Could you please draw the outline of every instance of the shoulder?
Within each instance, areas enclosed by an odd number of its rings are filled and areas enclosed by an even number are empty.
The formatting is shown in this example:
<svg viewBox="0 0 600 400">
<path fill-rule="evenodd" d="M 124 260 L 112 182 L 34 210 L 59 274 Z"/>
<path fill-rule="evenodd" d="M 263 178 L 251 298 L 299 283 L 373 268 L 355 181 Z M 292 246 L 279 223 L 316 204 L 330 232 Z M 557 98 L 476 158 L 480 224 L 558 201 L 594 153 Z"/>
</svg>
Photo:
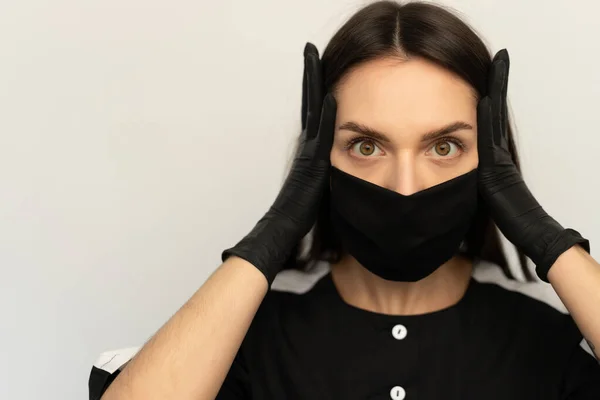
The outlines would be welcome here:
<svg viewBox="0 0 600 400">
<path fill-rule="evenodd" d="M 476 264 L 473 274 L 474 279 L 480 283 L 485 285 L 490 291 L 494 292 L 500 296 L 511 297 L 516 301 L 520 301 L 533 306 L 541 306 L 542 308 L 553 309 L 565 315 L 568 311 L 550 284 L 541 281 L 531 282 L 524 282 L 507 278 L 498 266 L 488 262 L 483 261 Z"/>
<path fill-rule="evenodd" d="M 579 346 L 592 355 L 592 353 L 579 330 L 573 319 L 551 285 L 542 281 L 530 282 L 524 282 L 508 279 L 498 266 L 485 262 L 480 262 L 474 272 L 473 276 L 477 283 L 480 300 L 485 303 L 489 317 L 495 320 L 490 325 L 502 325 L 508 330 L 512 330 L 515 338 L 529 339 L 537 341 L 544 345 L 564 349 L 568 352 Z"/>
<path fill-rule="evenodd" d="M 596 398 L 600 392 L 600 367 L 591 350 L 573 319 L 550 284 L 543 282 L 521 282 L 507 279 L 497 266 L 490 264 L 482 264 L 474 273 L 474 278 L 477 282 L 473 304 L 478 302 L 482 305 L 479 310 L 471 304 L 471 313 L 482 323 L 474 324 L 478 327 L 468 338 L 482 354 L 488 349 L 492 349 L 492 354 L 503 354 L 511 371 L 521 371 L 519 375 L 526 376 L 533 370 L 541 381 L 559 383 L 561 390 L 561 398 Z"/>
<path fill-rule="evenodd" d="M 328 263 L 318 263 L 311 271 L 289 270 L 281 271 L 276 277 L 269 291 L 265 297 L 253 321 L 253 325 L 267 325 L 282 322 L 282 318 L 289 318 L 301 314 L 306 314 L 311 317 L 314 317 L 313 313 L 319 309 L 323 309 L 323 302 L 327 301 L 328 288 L 324 284 L 330 269 Z"/>
<path fill-rule="evenodd" d="M 245 365 L 260 365 L 284 362 L 292 358 L 289 352 L 283 351 L 291 346 L 295 348 L 303 348 L 302 352 L 309 352 L 319 348 L 319 343 L 323 338 L 323 334 L 328 331 L 328 326 L 332 323 L 331 312 L 333 302 L 329 277 L 329 265 L 324 263 L 318 265 L 311 271 L 286 270 L 279 273 L 256 313 L 240 347 L 239 354 Z"/>
<path fill-rule="evenodd" d="M 551 285 L 544 282 L 524 282 L 508 279 L 496 265 L 485 262 L 479 262 L 474 270 L 473 277 L 478 284 L 477 292 L 479 296 L 483 296 L 486 303 L 489 307 L 494 307 L 497 311 L 515 314 L 527 314 L 535 317 L 532 321 L 541 321 L 545 319 L 558 319 L 567 314 L 567 310 Z"/>
</svg>

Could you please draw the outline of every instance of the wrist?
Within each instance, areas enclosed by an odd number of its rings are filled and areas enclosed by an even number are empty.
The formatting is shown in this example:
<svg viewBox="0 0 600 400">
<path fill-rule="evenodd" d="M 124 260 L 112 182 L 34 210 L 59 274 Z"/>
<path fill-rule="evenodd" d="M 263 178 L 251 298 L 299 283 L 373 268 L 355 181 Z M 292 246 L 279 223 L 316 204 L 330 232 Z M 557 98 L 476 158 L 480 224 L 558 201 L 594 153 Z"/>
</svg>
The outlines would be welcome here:
<svg viewBox="0 0 600 400">
<path fill-rule="evenodd" d="M 581 236 L 578 232 L 572 229 L 564 229 L 551 240 L 546 243 L 543 252 L 538 260 L 532 259 L 536 264 L 536 272 L 541 279 L 546 282 L 549 282 L 548 275 L 549 271 L 556 263 L 559 257 L 570 249 L 576 245 L 589 254 L 590 248 L 589 241 Z"/>
<path fill-rule="evenodd" d="M 248 262 L 264 274 L 269 284 L 269 287 L 277 274 L 288 260 L 301 238 L 298 238 L 297 231 L 292 221 L 285 218 L 274 218 L 268 212 L 256 225 L 249 234 L 248 234 L 234 246 L 223 251 L 221 257 L 223 262 L 231 256 L 236 256 Z"/>
</svg>

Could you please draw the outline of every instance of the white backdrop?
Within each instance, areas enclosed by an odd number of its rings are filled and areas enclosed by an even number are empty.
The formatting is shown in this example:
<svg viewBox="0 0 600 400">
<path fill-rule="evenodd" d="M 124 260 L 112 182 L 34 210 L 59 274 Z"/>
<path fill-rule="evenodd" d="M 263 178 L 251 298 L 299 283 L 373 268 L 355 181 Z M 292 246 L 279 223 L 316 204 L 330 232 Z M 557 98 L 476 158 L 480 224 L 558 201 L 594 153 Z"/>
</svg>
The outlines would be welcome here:
<svg viewBox="0 0 600 400">
<path fill-rule="evenodd" d="M 299 125 L 303 46 L 312 40 L 322 51 L 329 37 L 363 1 L 195 0 L 52 0 L 1 1 L 0 6 L 0 309 L 0 399 L 85 399 L 91 364 L 102 350 L 140 345 L 166 321 L 219 264 L 221 250 L 239 240 L 268 208 L 278 191 Z M 598 3 L 594 0 L 571 2 L 555 0 L 458 0 L 445 2 L 459 10 L 484 36 L 494 51 L 507 46 L 512 62 L 510 89 L 526 178 L 541 203 L 560 223 L 574 227 L 590 239 L 593 248 L 600 243 L 598 133 L 600 96 Z"/>
</svg>

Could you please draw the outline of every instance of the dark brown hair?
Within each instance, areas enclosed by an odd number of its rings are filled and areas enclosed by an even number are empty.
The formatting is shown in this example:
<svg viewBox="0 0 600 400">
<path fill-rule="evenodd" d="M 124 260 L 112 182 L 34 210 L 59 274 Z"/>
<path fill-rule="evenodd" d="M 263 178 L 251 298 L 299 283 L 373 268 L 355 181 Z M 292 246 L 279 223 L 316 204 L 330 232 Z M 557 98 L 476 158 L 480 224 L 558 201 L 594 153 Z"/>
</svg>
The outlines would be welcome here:
<svg viewBox="0 0 600 400">
<path fill-rule="evenodd" d="M 333 92 L 350 70 L 365 62 L 384 57 L 392 57 L 404 60 L 417 56 L 436 64 L 456 74 L 472 86 L 479 98 L 487 93 L 488 71 L 491 65 L 491 55 L 486 46 L 473 29 L 447 9 L 429 3 L 411 2 L 404 4 L 392 1 L 378 1 L 362 8 L 351 17 L 330 40 L 322 56 L 323 76 L 326 91 Z M 342 255 L 341 247 L 334 234 L 329 219 L 329 193 L 326 192 L 320 206 L 318 217 L 311 234 L 298 245 L 286 268 L 307 269 L 322 260 L 334 263 L 340 260 Z M 476 217 L 466 238 L 464 253 L 471 258 L 486 260 L 499 265 L 508 279 L 515 279 L 508 266 L 497 229 L 490 216 L 484 202 L 480 199 Z M 519 162 L 511 128 L 509 122 L 509 145 L 513 160 L 519 169 Z M 533 280 L 524 255 L 518 251 L 521 266 L 526 280 Z"/>
</svg>

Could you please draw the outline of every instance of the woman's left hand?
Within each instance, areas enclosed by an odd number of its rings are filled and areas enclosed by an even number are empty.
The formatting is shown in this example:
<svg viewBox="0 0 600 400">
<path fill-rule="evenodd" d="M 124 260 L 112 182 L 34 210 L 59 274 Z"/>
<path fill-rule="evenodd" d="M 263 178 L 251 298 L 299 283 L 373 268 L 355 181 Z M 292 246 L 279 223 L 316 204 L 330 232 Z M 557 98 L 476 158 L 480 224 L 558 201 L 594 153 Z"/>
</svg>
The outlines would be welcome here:
<svg viewBox="0 0 600 400">
<path fill-rule="evenodd" d="M 489 208 L 492 217 L 501 231 L 511 242 L 525 253 L 536 264 L 536 272 L 543 281 L 548 282 L 547 273 L 559 256 L 574 245 L 579 243 L 589 254 L 589 242 L 574 230 L 564 228 L 545 212 L 526 186 L 512 156 L 510 138 L 508 134 L 507 103 L 506 99 L 509 67 L 509 54 L 504 48 L 497 53 L 493 60 L 488 79 L 488 94 L 481 99 L 478 106 L 478 129 L 479 181 L 480 191 Z"/>
</svg>

